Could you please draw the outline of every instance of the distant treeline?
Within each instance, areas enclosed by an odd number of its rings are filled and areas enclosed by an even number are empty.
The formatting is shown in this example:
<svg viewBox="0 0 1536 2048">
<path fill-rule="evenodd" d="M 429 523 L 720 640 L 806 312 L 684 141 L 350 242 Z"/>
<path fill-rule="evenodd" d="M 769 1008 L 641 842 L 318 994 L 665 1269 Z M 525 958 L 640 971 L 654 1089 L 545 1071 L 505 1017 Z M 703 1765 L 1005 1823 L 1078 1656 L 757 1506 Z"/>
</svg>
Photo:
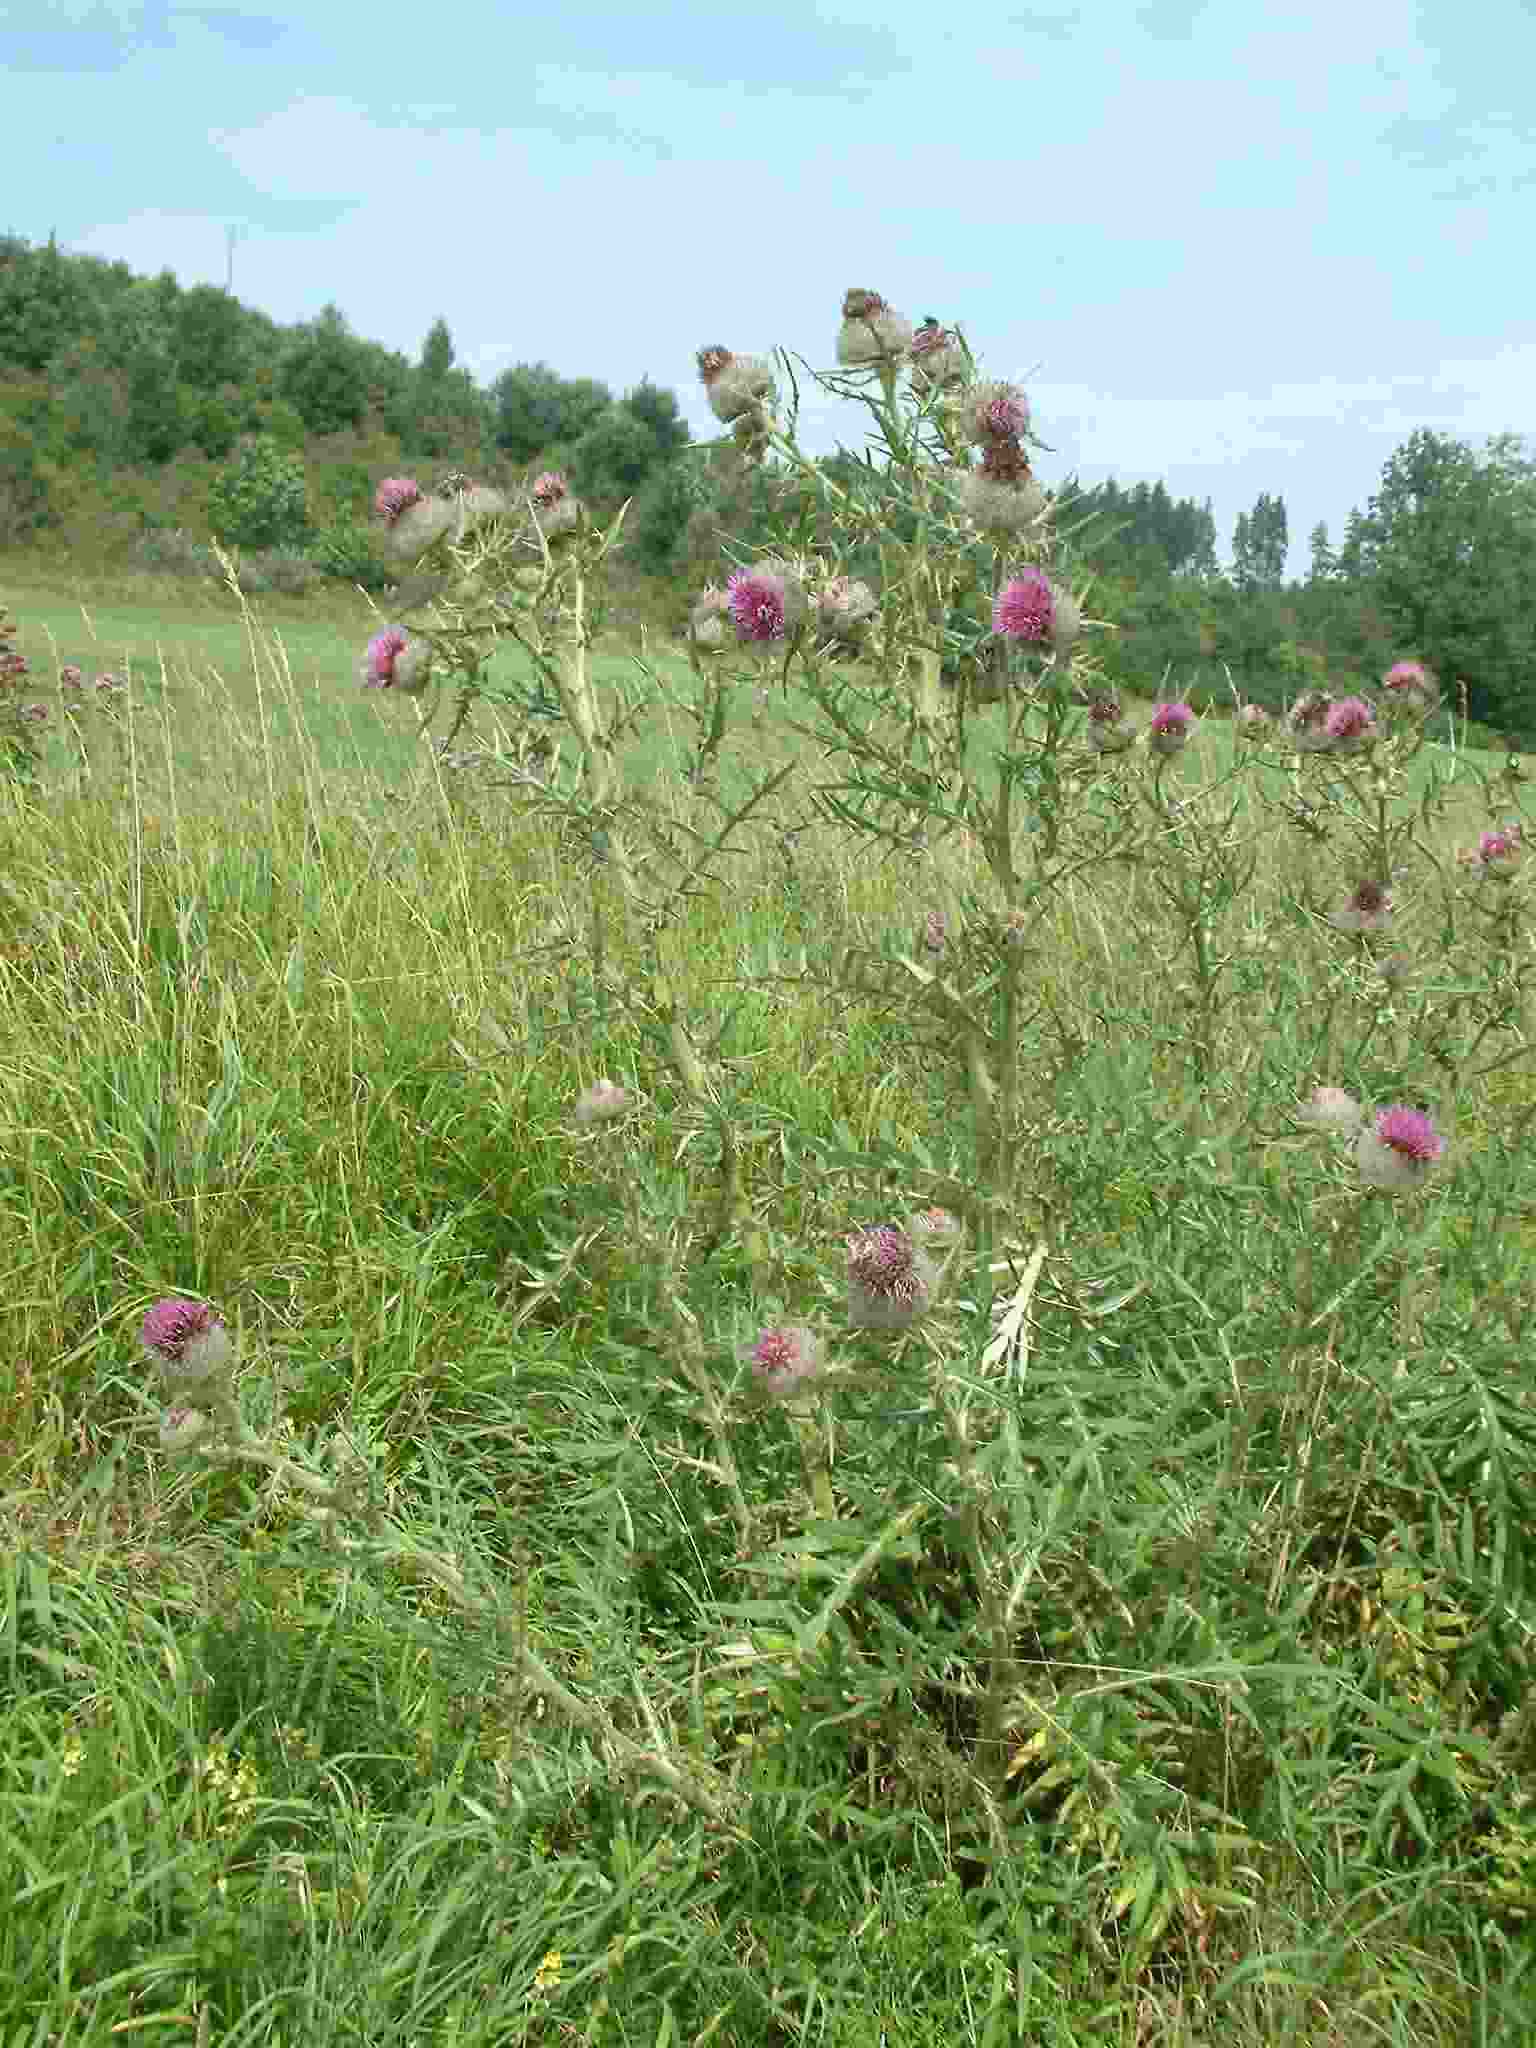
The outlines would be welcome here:
<svg viewBox="0 0 1536 2048">
<path fill-rule="evenodd" d="M 285 327 L 214 286 L 196 286 L 11 236 L 0 239 L 0 550 L 48 537 L 84 557 L 123 558 L 158 528 L 199 540 L 208 533 L 307 555 L 328 572 L 381 587 L 387 574 L 367 530 L 373 482 L 390 468 L 462 467 L 504 483 L 556 466 L 602 515 L 630 499 L 624 553 L 634 572 L 686 588 L 723 569 L 722 545 L 759 546 L 789 509 L 820 539 L 815 512 L 786 475 L 745 468 L 728 445 L 694 446 L 675 392 L 645 378 L 620 396 L 599 380 L 563 374 L 542 361 L 516 364 L 483 387 L 458 362 L 447 320 L 433 320 L 416 361 L 354 334 L 341 307 L 329 303 L 310 321 Z M 1394 453 L 1364 511 L 1352 512 L 1337 550 L 1323 524 L 1312 529 L 1307 577 L 1285 583 L 1289 532 L 1284 498 L 1265 493 L 1234 523 L 1228 568 L 1220 564 L 1210 503 L 1172 497 L 1162 482 L 1056 486 L 1063 566 L 1116 633 L 1097 637 L 1109 680 L 1142 692 L 1167 687 L 1221 701 L 1230 690 L 1267 702 L 1311 684 L 1369 684 L 1397 657 L 1427 660 L 1481 724 L 1527 743 L 1536 732 L 1536 467 L 1514 434 L 1481 449 L 1420 429 Z M 820 465 L 832 476 L 870 473 L 842 452 Z"/>
</svg>

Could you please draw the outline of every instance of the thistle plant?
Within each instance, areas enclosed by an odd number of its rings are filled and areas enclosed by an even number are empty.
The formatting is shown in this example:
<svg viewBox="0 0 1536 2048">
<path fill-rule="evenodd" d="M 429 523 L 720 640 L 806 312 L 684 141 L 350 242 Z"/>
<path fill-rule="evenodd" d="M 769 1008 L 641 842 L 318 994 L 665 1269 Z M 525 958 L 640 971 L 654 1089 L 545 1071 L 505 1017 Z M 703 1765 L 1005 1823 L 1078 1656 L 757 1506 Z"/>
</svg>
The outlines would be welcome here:
<svg viewBox="0 0 1536 2048">
<path fill-rule="evenodd" d="M 28 658 L 14 646 L 18 628 L 8 617 L 8 607 L 0 606 L 0 764 L 13 782 L 28 788 L 37 782 L 42 759 L 41 732 L 50 720 L 49 706 L 40 701 L 27 701 L 23 687 L 30 668 Z"/>
<path fill-rule="evenodd" d="M 1379 698 L 1308 696 L 1281 721 L 1240 710 L 1228 759 L 1169 677 L 1149 712 L 1135 713 L 1105 678 L 1067 504 L 1034 474 L 1042 443 L 1023 387 L 980 374 L 960 326 L 910 320 L 863 286 L 845 295 L 829 369 L 710 344 L 696 358 L 710 408 L 742 460 L 773 464 L 786 485 L 783 527 L 757 552 L 729 537 L 688 618 L 689 683 L 675 686 L 640 660 L 637 685 L 599 689 L 591 667 L 603 574 L 624 515 L 601 531 L 552 471 L 514 492 L 386 478 L 376 508 L 409 579 L 359 661 L 360 686 L 412 696 L 444 762 L 483 704 L 559 728 L 549 773 L 504 784 L 531 813 L 592 852 L 587 936 L 594 1036 L 623 1017 L 658 1074 L 616 1065 L 571 1094 L 565 1139 L 604 1199 L 527 1290 L 543 1306 L 599 1244 L 621 1275 L 618 1343 L 643 1372 L 645 1452 L 668 1487 L 706 1500 L 691 1540 L 729 1542 L 700 1602 L 763 1687 L 810 1691 L 821 1651 L 836 1648 L 838 1713 L 898 1711 L 920 1686 L 952 1687 L 967 1717 L 965 1786 L 996 1849 L 1023 1739 L 1066 1738 L 1025 1650 L 1048 1532 L 1067 1530 L 1088 1575 L 1101 1529 L 1034 1445 L 1042 1322 L 1098 1342 L 1051 1150 L 1083 1037 L 1045 969 L 1053 919 L 1106 884 L 1148 926 L 1162 1000 L 1172 998 L 1163 1122 L 1182 1136 L 1227 1111 L 1207 1193 L 1235 1209 L 1263 1180 L 1232 1159 L 1284 1085 L 1320 1239 L 1289 1306 L 1294 1386 L 1320 1407 L 1326 1370 L 1314 1332 L 1334 1307 L 1333 1263 L 1400 1265 L 1399 1336 L 1414 1349 L 1420 1326 L 1407 1246 L 1429 1242 L 1439 1193 L 1466 1154 L 1449 1112 L 1487 1038 L 1515 1029 L 1522 985 L 1523 841 L 1507 824 L 1489 824 L 1461 877 L 1441 876 L 1447 918 L 1505 964 L 1471 996 L 1411 1004 L 1385 950 L 1429 865 L 1424 843 L 1443 791 L 1405 804 L 1432 690 L 1422 671 L 1392 670 Z M 794 992 L 880 1012 L 934 1099 L 933 1130 L 908 1140 L 806 1130 L 756 1100 L 719 1054 L 728 1024 L 686 994 L 692 906 L 771 832 L 792 874 L 798 855 L 774 803 L 798 775 L 801 810 L 863 855 L 904 860 L 914 881 L 906 922 L 882 944 L 808 944 Z M 639 1742 L 507 1629 L 501 1590 L 405 1537 L 355 1475 L 259 1444 L 243 1423 L 214 1311 L 184 1304 L 153 1312 L 144 1339 L 163 1376 L 165 1450 L 267 1466 L 361 1557 L 410 1557 L 463 1614 L 477 1617 L 548 1708 L 717 1824 L 740 1814 L 744 1789 L 728 1767 L 685 1755 L 657 1701 L 640 1700 L 651 1740 Z M 1236 928 L 1253 892 L 1259 832 L 1236 793 L 1262 773 L 1282 781 L 1267 823 L 1304 827 L 1314 870 L 1294 907 L 1323 956 L 1317 1092 L 1295 1105 L 1313 1074 L 1231 1079 L 1232 1048 L 1264 992 Z M 913 1556 L 917 1534 L 964 1594 L 945 1651 L 921 1641 L 895 1677 L 847 1621 L 886 1560 Z M 872 455 L 832 477 L 797 442 L 800 372 L 868 407 Z M 686 792 L 669 811 L 625 778 L 625 742 L 658 698 L 693 729 Z M 803 766 L 741 771 L 745 732 L 777 725 L 804 743 Z M 1069 1386 L 1051 1456 L 1076 1476 L 1100 1455 Z M 813 1192 L 838 1213 L 814 1244 L 792 1242 L 778 1213 Z M 1080 1743 L 1070 1765 L 1111 1805 L 1127 1783 Z M 1233 1468 L 1264 1420 L 1240 1385 Z M 1416 1085 L 1438 1062 L 1452 1075 L 1447 1104 L 1421 1105 Z M 1148 1456 L 1183 1483 L 1179 1442 L 1163 1436 Z M 503 648 L 521 652 L 522 681 L 497 673 Z"/>
</svg>

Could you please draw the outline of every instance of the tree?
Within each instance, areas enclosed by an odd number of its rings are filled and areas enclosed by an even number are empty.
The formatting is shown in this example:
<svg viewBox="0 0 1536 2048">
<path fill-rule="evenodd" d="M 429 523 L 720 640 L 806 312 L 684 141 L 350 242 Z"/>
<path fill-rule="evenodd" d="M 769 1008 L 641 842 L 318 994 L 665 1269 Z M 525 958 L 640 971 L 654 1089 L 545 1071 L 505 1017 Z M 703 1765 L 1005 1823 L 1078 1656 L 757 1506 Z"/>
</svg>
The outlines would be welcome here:
<svg viewBox="0 0 1536 2048">
<path fill-rule="evenodd" d="M 72 261 L 61 255 L 52 236 L 45 248 L 13 254 L 0 271 L 0 362 L 9 362 L 34 373 L 42 372 L 54 355 L 77 337 L 83 326 L 89 324 L 87 295 Z"/>
<path fill-rule="evenodd" d="M 620 405 L 611 405 L 593 421 L 575 444 L 571 456 L 572 481 L 578 493 L 598 500 L 630 497 L 658 464 L 657 442 L 650 428 L 631 411 Z"/>
<path fill-rule="evenodd" d="M 1536 520 L 1505 448 L 1482 462 L 1466 444 L 1421 428 L 1391 457 L 1359 528 L 1360 554 L 1371 563 L 1373 594 L 1402 637 L 1405 651 L 1427 661 L 1447 683 L 1465 682 L 1471 717 L 1524 740 L 1536 734 L 1536 610 L 1529 595 L 1536 578 Z"/>
<path fill-rule="evenodd" d="M 609 387 L 593 380 L 565 380 L 545 363 L 521 364 L 502 373 L 491 386 L 496 444 L 515 462 L 524 463 L 564 442 L 575 442 L 613 401 Z"/>
<path fill-rule="evenodd" d="M 455 362 L 455 352 L 450 330 L 445 320 L 440 317 L 433 324 L 423 344 L 420 365 L 421 375 L 426 382 L 436 383 L 445 378 Z"/>
<path fill-rule="evenodd" d="M 133 357 L 127 372 L 127 405 L 124 432 L 125 448 L 131 460 L 160 464 L 170 460 L 184 444 L 187 437 L 187 422 L 173 358 L 167 349 L 146 345 Z"/>
<path fill-rule="evenodd" d="M 1364 515 L 1353 509 L 1347 517 L 1344 540 L 1337 558 L 1336 570 L 1339 577 L 1350 582 L 1360 581 L 1370 575 L 1374 568 L 1374 548 Z"/>
<path fill-rule="evenodd" d="M 283 362 L 278 381 L 282 395 L 294 405 L 311 433 L 328 434 L 361 424 L 366 412 L 366 380 L 361 352 L 339 307 L 328 303 L 314 323 L 302 330 Z"/>
<path fill-rule="evenodd" d="M 1309 536 L 1310 561 L 1307 580 L 1310 585 L 1327 581 L 1337 573 L 1337 559 L 1331 546 L 1326 522 L 1320 520 Z"/>
<path fill-rule="evenodd" d="M 679 552 L 684 546 L 691 518 L 703 499 L 702 481 L 692 461 L 675 458 L 654 470 L 635 504 L 629 523 L 629 548 L 640 567 L 652 575 L 667 575 L 678 566 Z"/>
<path fill-rule="evenodd" d="M 179 380 L 196 391 L 214 393 L 226 384 L 239 384 L 243 377 L 246 353 L 242 307 L 222 289 L 197 285 L 181 296 L 176 312 L 174 347 Z"/>
<path fill-rule="evenodd" d="M 1283 498 L 1261 493 L 1249 515 L 1239 515 L 1233 534 L 1233 582 L 1240 591 L 1277 590 L 1283 586 L 1288 540 L 1287 521 Z"/>
<path fill-rule="evenodd" d="M 691 431 L 681 416 L 678 399 L 673 391 L 656 386 L 643 377 L 640 383 L 626 394 L 620 404 L 647 427 L 655 442 L 659 458 L 665 462 L 691 442 Z"/>
</svg>

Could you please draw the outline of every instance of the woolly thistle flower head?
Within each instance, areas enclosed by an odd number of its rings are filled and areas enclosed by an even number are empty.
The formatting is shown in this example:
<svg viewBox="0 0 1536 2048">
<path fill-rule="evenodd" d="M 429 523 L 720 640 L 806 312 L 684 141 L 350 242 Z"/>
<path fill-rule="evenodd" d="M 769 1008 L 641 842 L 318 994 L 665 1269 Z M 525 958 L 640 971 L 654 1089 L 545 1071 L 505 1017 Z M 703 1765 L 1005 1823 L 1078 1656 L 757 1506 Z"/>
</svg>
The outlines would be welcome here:
<svg viewBox="0 0 1536 2048">
<path fill-rule="evenodd" d="M 609 1121 L 621 1115 L 631 1106 L 633 1098 L 629 1092 L 606 1077 L 601 1077 L 577 1099 L 574 1109 L 576 1120 L 583 1126 Z"/>
<path fill-rule="evenodd" d="M 360 676 L 365 688 L 392 688 L 408 696 L 417 695 L 424 689 L 430 676 L 432 650 L 429 642 L 411 639 L 398 625 L 388 627 L 371 639 L 360 667 Z"/>
<path fill-rule="evenodd" d="M 1438 699 L 1438 686 L 1425 664 L 1416 660 L 1403 660 L 1392 665 L 1383 677 L 1382 685 L 1389 706 L 1408 713 L 1422 713 L 1433 708 Z"/>
<path fill-rule="evenodd" d="M 793 636 L 805 619 L 807 603 L 803 585 L 788 565 L 776 560 L 765 560 L 751 567 L 738 570 L 728 579 L 727 596 L 740 643 L 770 644 Z"/>
<path fill-rule="evenodd" d="M 968 439 L 974 444 L 987 448 L 999 442 L 1017 442 L 1027 430 L 1030 417 L 1028 401 L 1023 389 L 1012 382 L 1001 380 L 983 380 L 972 386 L 965 394 L 963 420 Z"/>
<path fill-rule="evenodd" d="M 1082 615 L 1078 602 L 1067 590 L 1054 590 L 1053 595 L 1054 608 L 1050 643 L 1057 654 L 1065 654 L 1076 641 L 1081 631 Z"/>
<path fill-rule="evenodd" d="M 892 365 L 908 356 L 915 335 L 911 323 L 893 310 L 879 293 L 853 287 L 844 295 L 843 316 L 836 343 L 836 359 L 843 368 L 864 369 Z"/>
<path fill-rule="evenodd" d="M 1507 879 L 1515 872 L 1523 851 L 1519 824 L 1482 831 L 1475 849 L 1468 857 L 1475 864 L 1480 875 Z"/>
<path fill-rule="evenodd" d="M 1365 698 L 1351 695 L 1331 705 L 1323 719 L 1323 729 L 1334 752 L 1343 753 L 1358 751 L 1379 737 L 1374 708 Z"/>
<path fill-rule="evenodd" d="M 1377 1112 L 1372 1125 L 1361 1131 L 1353 1151 L 1364 1183 L 1396 1192 L 1420 1186 L 1446 1151 L 1447 1140 L 1437 1131 L 1429 1114 L 1406 1106 L 1394 1105 Z"/>
<path fill-rule="evenodd" d="M 776 383 L 772 365 L 760 356 L 739 356 L 719 345 L 702 348 L 695 358 L 712 412 L 726 425 L 745 418 L 752 422 L 767 413 L 776 399 Z"/>
<path fill-rule="evenodd" d="M 1332 748 L 1333 740 L 1327 729 L 1327 722 L 1334 700 L 1326 693 L 1316 690 L 1305 692 L 1293 702 L 1287 715 L 1286 728 L 1291 742 L 1303 751 L 1324 751 Z"/>
<path fill-rule="evenodd" d="M 853 1327 L 895 1332 L 909 1327 L 929 1306 L 935 1275 L 932 1262 L 908 1232 L 895 1225 L 878 1225 L 848 1236 L 848 1316 Z"/>
<path fill-rule="evenodd" d="M 699 649 L 718 650 L 724 646 L 726 620 L 732 617 L 731 599 L 727 591 L 711 584 L 702 592 L 691 610 L 689 620 L 689 637 Z"/>
<path fill-rule="evenodd" d="M 919 394 L 940 390 L 964 381 L 969 369 L 968 359 L 956 333 L 944 328 L 934 316 L 928 316 L 914 333 L 910 348 L 912 386 Z"/>
<path fill-rule="evenodd" d="M 1362 1123 L 1363 1112 L 1357 1100 L 1340 1088 L 1329 1086 L 1318 1086 L 1307 1101 L 1298 1105 L 1294 1113 L 1297 1119 L 1320 1128 L 1343 1131 L 1356 1131 Z"/>
<path fill-rule="evenodd" d="M 965 471 L 957 486 L 962 511 L 982 531 L 1001 535 L 1016 534 L 1035 524 L 1046 511 L 1047 501 L 1044 490 L 1028 475 L 1027 465 L 1019 481 L 993 479 L 985 461 L 979 471 Z"/>
<path fill-rule="evenodd" d="M 822 588 L 817 603 L 817 623 L 822 632 L 843 640 L 855 641 L 862 637 L 863 630 L 878 611 L 878 602 L 873 591 L 865 581 L 844 576 L 833 576 Z"/>
<path fill-rule="evenodd" d="M 1392 914 L 1390 893 L 1379 882 L 1367 879 L 1359 883 L 1344 906 L 1329 915 L 1329 923 L 1339 930 L 1359 932 L 1384 930 L 1390 925 Z"/>
<path fill-rule="evenodd" d="M 176 1405 L 165 1410 L 161 1416 L 158 1433 L 161 1450 L 168 1454 L 177 1454 L 191 1449 L 207 1435 L 212 1426 L 209 1418 L 199 1410 L 185 1405 Z"/>
<path fill-rule="evenodd" d="M 1031 566 L 1005 584 L 993 602 L 993 632 L 1010 640 L 1043 643 L 1050 639 L 1054 622 L 1056 603 L 1050 583 L 1042 571 Z"/>
<path fill-rule="evenodd" d="M 159 1300 L 146 1312 L 141 1329 L 141 1343 L 157 1365 L 168 1388 L 201 1391 L 205 1396 L 227 1388 L 232 1347 L 224 1321 L 206 1301 L 176 1297 Z"/>
<path fill-rule="evenodd" d="M 1191 706 L 1181 701 L 1165 701 L 1154 706 L 1148 728 L 1148 744 L 1158 754 L 1171 754 L 1183 749 L 1198 723 Z"/>
<path fill-rule="evenodd" d="M 538 530 L 547 539 L 572 531 L 581 523 L 582 504 L 570 491 L 567 480 L 563 473 L 551 470 L 540 473 L 529 486 L 529 496 Z"/>
<path fill-rule="evenodd" d="M 1258 704 L 1248 703 L 1241 706 L 1237 714 L 1236 729 L 1241 737 L 1257 740 L 1266 735 L 1272 723 L 1269 713 Z"/>
<path fill-rule="evenodd" d="M 77 664 L 65 664 L 60 668 L 59 677 L 61 687 L 67 690 L 76 690 L 82 688 L 82 671 Z"/>
<path fill-rule="evenodd" d="M 1121 752 L 1133 745 L 1136 734 L 1135 725 L 1123 715 L 1120 699 L 1111 695 L 1095 696 L 1088 704 L 1088 737 L 1095 750 L 1101 752 Z"/>
<path fill-rule="evenodd" d="M 793 1395 L 797 1389 L 817 1376 L 822 1365 L 822 1347 L 816 1333 L 806 1325 L 776 1325 L 763 1330 L 752 1344 L 744 1346 L 740 1355 L 751 1370 L 758 1387 L 771 1398 L 782 1399 Z"/>
<path fill-rule="evenodd" d="M 460 516 L 458 503 L 443 496 L 418 496 L 415 500 L 405 505 L 390 522 L 387 537 L 388 552 L 397 559 L 414 561 L 458 525 Z"/>
<path fill-rule="evenodd" d="M 933 1247 L 942 1250 L 957 1244 L 962 1236 L 964 1227 L 960 1219 L 941 1206 L 931 1206 L 916 1213 L 908 1219 L 907 1232 L 917 1245 Z"/>
<path fill-rule="evenodd" d="M 405 511 L 422 500 L 424 494 L 417 480 L 407 477 L 391 477 L 383 480 L 378 487 L 374 499 L 374 510 L 392 529 Z"/>
</svg>

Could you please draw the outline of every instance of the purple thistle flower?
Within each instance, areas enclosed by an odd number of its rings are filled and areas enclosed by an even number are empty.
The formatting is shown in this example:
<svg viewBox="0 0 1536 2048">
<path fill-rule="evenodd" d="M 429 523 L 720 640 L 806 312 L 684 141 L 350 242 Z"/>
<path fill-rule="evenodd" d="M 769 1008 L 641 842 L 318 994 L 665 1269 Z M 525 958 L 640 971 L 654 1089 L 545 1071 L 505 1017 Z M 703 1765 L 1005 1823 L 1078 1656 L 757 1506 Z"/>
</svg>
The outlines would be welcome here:
<svg viewBox="0 0 1536 2048">
<path fill-rule="evenodd" d="M 1418 660 L 1403 660 L 1392 665 L 1383 678 L 1383 686 L 1389 701 L 1406 709 L 1422 709 L 1433 704 L 1438 693 L 1434 679 L 1425 665 Z"/>
<path fill-rule="evenodd" d="M 1181 701 L 1164 701 L 1154 707 L 1148 727 L 1148 744 L 1156 752 L 1167 755 L 1176 752 L 1185 746 L 1196 726 L 1196 716 L 1189 705 Z"/>
<path fill-rule="evenodd" d="M 739 641 L 761 643 L 780 642 L 798 628 L 805 611 L 805 597 L 797 581 L 780 565 L 764 562 L 752 568 L 738 570 L 728 579 L 727 594 Z"/>
<path fill-rule="evenodd" d="M 411 506 L 421 501 L 424 493 L 415 479 L 407 477 L 393 477 L 382 480 L 376 492 L 374 502 L 375 511 L 391 529 L 403 513 Z"/>
<path fill-rule="evenodd" d="M 1003 586 L 993 602 L 993 631 L 1014 641 L 1042 642 L 1050 638 L 1055 617 L 1055 600 L 1049 581 L 1038 568 L 1030 567 Z"/>
<path fill-rule="evenodd" d="M 206 1301 L 174 1297 L 162 1299 L 147 1311 L 141 1327 L 141 1343 L 155 1361 L 172 1396 L 186 1395 L 189 1406 L 205 1406 L 228 1397 L 232 1345 L 223 1319 Z"/>
<path fill-rule="evenodd" d="M 804 1325 L 780 1325 L 764 1329 L 752 1345 L 745 1346 L 741 1354 L 763 1391 L 774 1398 L 783 1398 L 792 1394 L 802 1384 L 815 1378 L 821 1369 L 821 1344 L 814 1331 Z"/>
<path fill-rule="evenodd" d="M 1401 1190 L 1420 1186 L 1446 1151 L 1446 1142 L 1426 1113 L 1404 1105 L 1392 1105 L 1376 1113 L 1372 1127 L 1361 1132 L 1354 1149 L 1361 1176 L 1367 1184 L 1392 1190 Z"/>
<path fill-rule="evenodd" d="M 1025 392 L 1015 384 L 989 379 L 976 385 L 967 396 L 965 419 L 971 441 L 985 447 L 997 442 L 1016 441 L 1024 434 L 1029 424 L 1030 411 Z"/>
<path fill-rule="evenodd" d="M 184 1298 L 164 1298 L 146 1311 L 141 1330 L 141 1340 L 145 1348 L 162 1361 L 177 1364 L 184 1361 L 189 1345 L 215 1331 L 224 1329 L 223 1320 L 208 1302 Z"/>
<path fill-rule="evenodd" d="M 395 663 L 408 645 L 408 636 L 402 627 L 396 625 L 388 627 L 371 638 L 368 643 L 364 663 L 364 680 L 367 687 L 388 688 L 394 681 Z"/>
<path fill-rule="evenodd" d="M 1486 869 L 1508 869 L 1519 859 L 1521 852 L 1520 834 L 1518 826 L 1511 828 L 1495 829 L 1483 832 L 1478 841 L 1476 859 Z"/>
<path fill-rule="evenodd" d="M 1366 699 L 1351 695 L 1335 703 L 1328 709 L 1323 720 L 1323 729 L 1334 750 L 1340 752 L 1356 751 L 1379 737 L 1374 708 Z"/>
<path fill-rule="evenodd" d="M 566 496 L 568 489 L 567 480 L 561 472 L 545 471 L 536 477 L 531 487 L 531 495 L 535 503 L 541 507 L 551 506 Z"/>
<path fill-rule="evenodd" d="M 933 1279 L 933 1265 L 906 1231 L 894 1225 L 878 1225 L 848 1236 L 848 1316 L 853 1326 L 892 1332 L 908 1328 L 924 1311 L 930 1302 Z"/>
</svg>

